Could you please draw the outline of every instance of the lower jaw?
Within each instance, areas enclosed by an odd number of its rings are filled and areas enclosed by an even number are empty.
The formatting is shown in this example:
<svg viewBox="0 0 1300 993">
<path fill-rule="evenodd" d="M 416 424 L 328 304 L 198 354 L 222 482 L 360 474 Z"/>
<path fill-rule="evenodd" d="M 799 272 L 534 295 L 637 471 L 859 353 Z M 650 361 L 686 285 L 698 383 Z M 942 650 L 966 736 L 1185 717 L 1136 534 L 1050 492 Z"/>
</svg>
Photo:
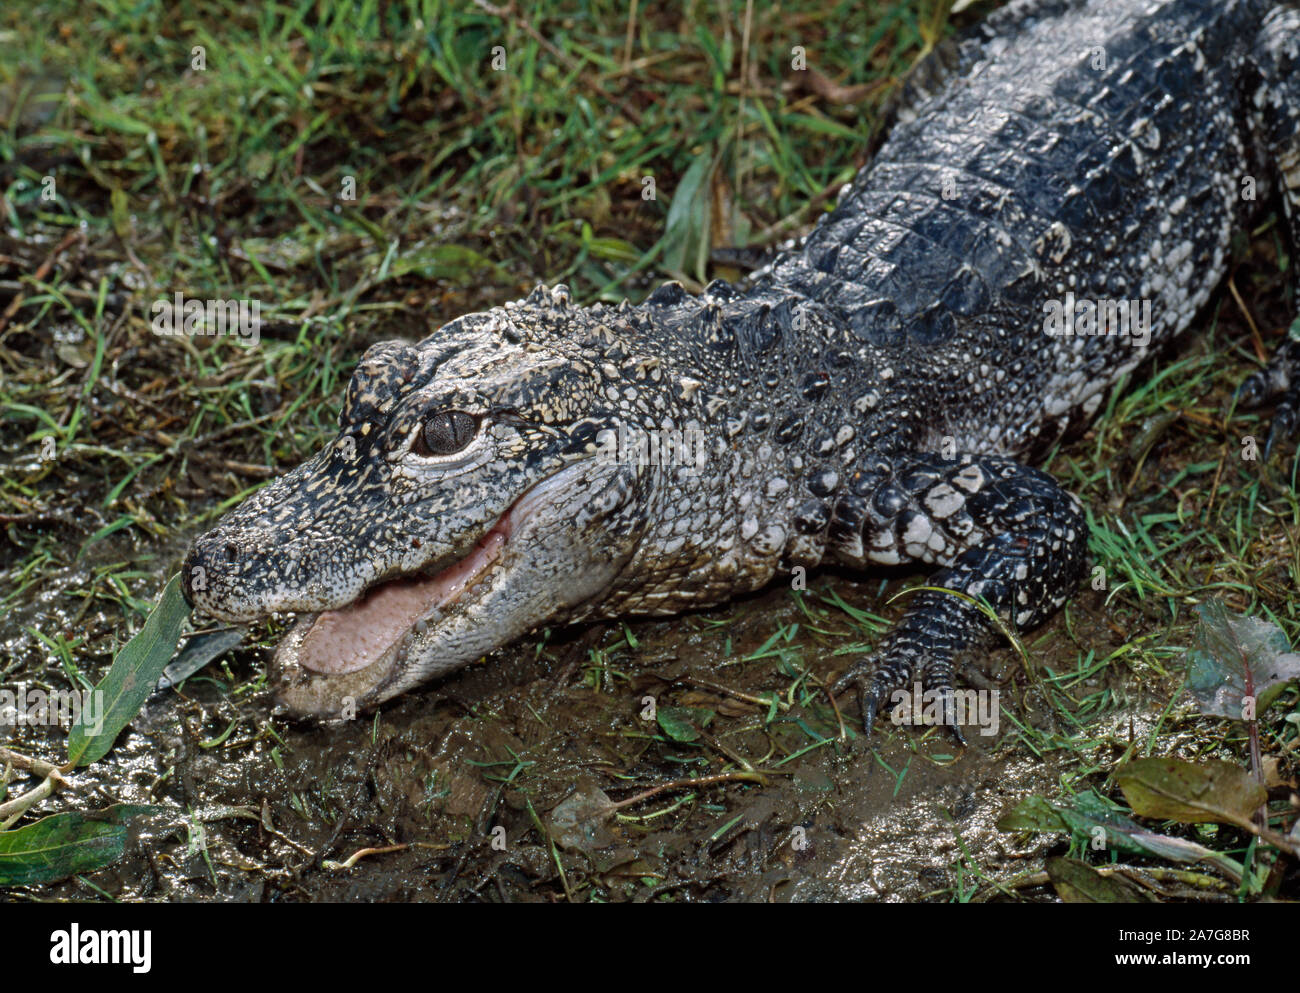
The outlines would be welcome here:
<svg viewBox="0 0 1300 993">
<path fill-rule="evenodd" d="M 429 605 L 419 621 L 403 631 L 362 665 L 339 669 L 323 669 L 306 661 L 303 656 L 324 614 L 303 616 L 282 639 L 273 658 L 269 673 L 278 703 L 296 715 L 321 719 L 354 716 L 419 683 L 427 670 L 430 675 L 452 671 L 481 657 L 481 651 L 464 658 L 452 657 L 454 650 L 442 653 L 433 667 L 410 663 L 414 642 L 434 626 L 455 622 L 456 613 L 444 614 L 438 607 L 454 604 L 461 609 L 468 609 L 487 587 L 475 588 L 494 572 L 495 558 L 457 590 L 457 596 L 436 605 Z M 423 642 L 416 654 L 423 659 L 431 652 Z"/>
<path fill-rule="evenodd" d="M 445 675 L 474 662 L 522 631 L 498 622 L 510 614 L 508 590 L 511 574 L 519 568 L 518 559 L 507 554 L 508 543 L 501 541 L 472 573 L 461 572 L 453 595 L 425 607 L 416 623 L 404 628 L 362 665 L 324 670 L 304 658 L 304 649 L 324 614 L 303 615 L 280 641 L 268 671 L 276 702 L 296 716 L 322 720 L 350 718 L 432 678 Z"/>
<path fill-rule="evenodd" d="M 407 671 L 406 658 L 411 639 L 437 621 L 441 608 L 453 603 L 490 573 L 509 537 L 512 522 L 508 513 L 477 543 L 470 554 L 432 577 L 399 579 L 377 586 L 345 608 L 302 616 L 278 646 L 270 671 L 278 702 L 294 714 L 319 718 L 350 716 L 395 694 L 401 688 L 395 686 Z"/>
<path fill-rule="evenodd" d="M 308 668 L 299 660 L 302 641 L 319 615 L 310 615 L 299 620 L 283 638 L 273 658 L 269 672 L 277 703 L 296 716 L 324 719 L 352 717 L 385 698 L 384 689 L 401 677 L 405 652 L 395 644 L 367 666 L 345 673 L 322 673 Z"/>
<path fill-rule="evenodd" d="M 469 554 L 431 577 L 406 577 L 380 584 L 344 608 L 322 612 L 305 619 L 305 628 L 295 650 L 303 667 L 333 677 L 371 668 L 435 620 L 442 608 L 456 603 L 466 591 L 482 581 L 500 555 L 512 531 L 508 514 L 476 543 Z"/>
</svg>

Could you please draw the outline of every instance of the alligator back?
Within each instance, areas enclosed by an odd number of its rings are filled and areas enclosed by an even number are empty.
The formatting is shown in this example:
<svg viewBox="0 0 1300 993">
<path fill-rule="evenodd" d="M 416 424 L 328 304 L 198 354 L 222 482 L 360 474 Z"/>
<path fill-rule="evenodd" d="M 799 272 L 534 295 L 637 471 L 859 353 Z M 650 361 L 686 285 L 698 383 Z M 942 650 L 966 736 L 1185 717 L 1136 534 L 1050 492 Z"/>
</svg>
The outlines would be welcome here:
<svg viewBox="0 0 1300 993">
<path fill-rule="evenodd" d="M 1041 447 L 1096 410 L 1107 388 L 1190 323 L 1226 271 L 1233 232 L 1241 229 L 1253 204 L 1242 196 L 1244 178 L 1262 174 L 1247 136 L 1241 69 L 1268 4 L 1254 0 L 1032 0 L 1007 7 L 958 46 L 957 69 L 927 100 L 923 93 L 902 109 L 890 138 L 800 249 L 778 258 L 758 282 L 807 295 L 839 313 L 860 340 L 881 348 L 912 408 L 930 412 L 911 441 L 924 447 L 951 436 L 960 450 L 1021 455 Z"/>
</svg>

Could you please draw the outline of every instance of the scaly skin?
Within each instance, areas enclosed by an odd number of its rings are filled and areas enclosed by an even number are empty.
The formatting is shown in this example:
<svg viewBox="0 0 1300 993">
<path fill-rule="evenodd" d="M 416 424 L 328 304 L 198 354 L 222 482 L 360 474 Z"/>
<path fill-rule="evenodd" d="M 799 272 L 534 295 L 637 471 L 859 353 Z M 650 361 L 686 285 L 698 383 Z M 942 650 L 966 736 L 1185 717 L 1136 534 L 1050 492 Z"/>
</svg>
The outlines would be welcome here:
<svg viewBox="0 0 1300 993">
<path fill-rule="evenodd" d="M 1227 271 L 1231 242 L 1274 188 L 1280 190 L 1293 237 L 1300 212 L 1300 17 L 1270 0 L 1028 0 L 1004 8 L 920 70 L 908 85 L 891 137 L 802 246 L 778 257 L 742 289 L 717 281 L 698 298 L 669 283 L 642 305 L 574 307 L 564 286 L 452 322 L 416 346 L 390 342 L 367 351 L 349 387 L 335 443 L 255 495 L 193 544 L 183 572 L 191 603 L 217 617 L 245 621 L 279 609 L 309 614 L 276 653 L 281 697 L 292 710 L 328 717 L 371 705 L 464 664 L 536 627 L 598 618 L 679 613 L 759 588 L 796 566 L 925 563 L 937 567 L 928 584 L 977 596 L 1021 630 L 1043 622 L 1074 590 L 1085 568 L 1087 531 L 1080 503 L 1024 460 L 1091 416 L 1115 382 L 1189 325 Z M 992 628 L 968 601 L 937 591 L 913 596 L 901 622 L 835 686 L 859 689 L 867 728 L 889 693 L 918 679 L 950 701 L 954 660 L 986 639 Z M 1045 332 L 1045 313 L 1065 296 L 1149 301 L 1151 321 L 1138 335 L 1053 336 Z M 1280 431 L 1294 426 L 1300 381 L 1293 347 L 1243 387 L 1246 400 L 1280 398 Z M 612 436 L 638 441 L 663 430 L 699 440 L 700 460 L 647 461 L 607 451 Z M 348 608 L 366 593 L 379 606 L 430 598 L 393 636 L 331 640 L 373 615 Z M 436 573 L 461 561 L 468 588 L 455 597 L 392 581 Z M 1242 199 L 1243 176 L 1257 182 L 1261 204 Z M 476 542 L 498 556 L 479 571 Z M 315 629 L 315 613 L 344 609 Z"/>
</svg>

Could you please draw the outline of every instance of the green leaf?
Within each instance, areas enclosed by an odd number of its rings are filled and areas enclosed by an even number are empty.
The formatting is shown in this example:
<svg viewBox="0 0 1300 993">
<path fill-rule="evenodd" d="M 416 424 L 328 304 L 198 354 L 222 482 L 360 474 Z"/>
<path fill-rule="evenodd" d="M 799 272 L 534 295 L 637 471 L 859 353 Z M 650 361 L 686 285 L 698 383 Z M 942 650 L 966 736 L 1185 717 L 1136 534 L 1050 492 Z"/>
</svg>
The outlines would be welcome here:
<svg viewBox="0 0 1300 993">
<path fill-rule="evenodd" d="M 162 811 L 162 807 L 120 804 L 97 813 L 68 812 L 51 815 L 16 830 L 0 832 L 0 886 L 48 884 L 78 873 L 95 871 L 114 862 L 122 855 L 128 836 L 127 822 L 131 817 Z"/>
<path fill-rule="evenodd" d="M 856 143 L 862 140 L 863 132 L 859 129 L 851 128 L 836 121 L 804 114 L 795 113 L 782 115 L 782 123 L 787 126 L 798 127 L 836 137 L 848 142 Z"/>
<path fill-rule="evenodd" d="M 665 223 L 663 266 L 668 272 L 689 275 L 703 282 L 710 247 L 711 221 L 711 190 L 709 181 L 712 173 L 714 161 L 711 152 L 699 156 L 686 171 L 673 195 Z"/>
<path fill-rule="evenodd" d="M 245 627 L 235 627 L 197 634 L 190 638 L 187 643 L 166 666 L 156 687 L 160 691 L 179 684 L 202 669 L 211 662 L 242 643 L 249 630 Z"/>
<path fill-rule="evenodd" d="M 49 413 L 39 408 L 27 404 L 7 402 L 3 409 L 5 418 L 17 418 L 21 413 L 42 421 L 51 428 L 57 437 L 62 436 L 65 430 L 53 419 Z"/>
<path fill-rule="evenodd" d="M 391 267 L 390 278 L 397 278 L 413 274 L 425 279 L 440 279 L 459 282 L 478 274 L 498 270 L 496 264 L 471 248 L 449 244 L 420 245 L 398 256 Z"/>
<path fill-rule="evenodd" d="M 115 186 L 110 193 L 110 216 L 115 233 L 125 241 L 129 240 L 131 233 L 129 203 L 126 193 L 119 187 Z"/>
<path fill-rule="evenodd" d="M 593 258 L 622 263 L 630 265 L 636 263 L 642 254 L 635 246 L 623 239 L 609 237 L 603 238 L 584 238 L 583 243 Z"/>
<path fill-rule="evenodd" d="M 69 762 L 77 766 L 90 765 L 109 751 L 119 733 L 135 716 L 158 682 L 162 672 L 174 654 L 180 639 L 181 627 L 191 612 L 180 593 L 180 578 L 177 574 L 167 585 L 158 604 L 148 617 L 143 627 L 118 654 L 105 677 L 94 689 L 96 707 L 83 709 L 81 719 L 71 728 L 68 740 Z M 95 720 L 94 726 L 87 726 L 87 720 Z"/>
<path fill-rule="evenodd" d="M 1096 850 L 1099 828 L 1105 849 L 1157 857 L 1176 862 L 1192 863 L 1207 862 L 1216 865 L 1238 881 L 1245 874 L 1242 865 L 1228 857 L 1193 842 L 1152 833 L 1114 810 L 1094 794 L 1086 793 L 1074 797 L 1070 806 L 1035 796 L 1027 797 L 996 823 L 1000 831 L 1017 831 L 1068 832 L 1082 843 Z"/>
<path fill-rule="evenodd" d="M 1020 801 L 1013 810 L 1003 815 L 996 823 L 998 830 L 1006 832 L 1031 831 L 1051 832 L 1056 831 L 1068 831 L 1069 827 L 1054 804 L 1044 798 L 1036 796 L 1029 796 Z"/>
<path fill-rule="evenodd" d="M 1253 814 L 1265 801 L 1268 791 L 1244 769 L 1227 762 L 1211 760 L 1199 765 L 1173 758 L 1148 758 L 1131 761 L 1116 772 L 1116 780 L 1134 812 L 1141 816 L 1191 823 L 1213 822 L 1235 824 L 1248 824 Z"/>
<path fill-rule="evenodd" d="M 84 555 L 89 546 L 118 531 L 135 523 L 135 518 L 129 515 L 121 515 L 113 522 L 100 528 L 83 543 L 75 559 L 80 560 Z"/>
<path fill-rule="evenodd" d="M 1098 829 L 1103 830 L 1107 846 L 1143 852 L 1140 847 L 1126 844 L 1127 835 L 1143 829 L 1109 807 L 1093 794 L 1085 793 L 1074 797 L 1069 805 L 1050 801 L 1038 796 L 1027 797 L 996 823 L 1000 831 L 1018 831 L 1067 832 L 1091 845 L 1098 836 Z"/>
<path fill-rule="evenodd" d="M 1279 626 L 1259 618 L 1230 613 L 1221 600 L 1210 600 L 1196 608 L 1200 621 L 1195 631 L 1196 645 L 1185 653 L 1188 666 L 1187 689 L 1202 713 L 1242 720 L 1261 713 L 1278 697 L 1287 682 L 1300 677 L 1300 654 L 1292 653 L 1288 638 Z"/>
<path fill-rule="evenodd" d="M 712 710 L 702 707 L 662 707 L 657 709 L 656 716 L 660 727 L 672 740 L 680 742 L 693 742 L 700 737 L 698 728 L 708 725 L 715 715 Z"/>
</svg>

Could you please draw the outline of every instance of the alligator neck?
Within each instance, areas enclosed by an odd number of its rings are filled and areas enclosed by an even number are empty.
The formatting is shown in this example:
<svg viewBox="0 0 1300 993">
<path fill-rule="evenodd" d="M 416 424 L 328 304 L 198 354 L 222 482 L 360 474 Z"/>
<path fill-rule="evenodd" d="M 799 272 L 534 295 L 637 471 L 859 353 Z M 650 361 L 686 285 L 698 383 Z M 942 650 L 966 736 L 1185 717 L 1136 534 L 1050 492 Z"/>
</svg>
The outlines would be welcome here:
<svg viewBox="0 0 1300 993">
<path fill-rule="evenodd" d="M 837 310 L 770 280 L 742 289 L 717 280 L 695 297 L 674 283 L 659 288 L 642 306 L 621 309 L 621 321 L 635 331 L 636 347 L 651 353 L 651 372 L 679 373 L 692 399 L 688 414 L 672 421 L 629 421 L 619 427 L 622 456 L 658 464 L 644 465 L 646 506 L 651 523 L 638 552 L 624 570 L 625 585 L 601 605 L 600 614 L 636 613 L 669 614 L 760 588 L 794 567 L 812 568 L 829 556 L 861 562 L 864 503 L 872 495 L 864 480 L 882 478 L 881 461 L 913 441 L 919 410 L 905 403 L 904 368 L 888 349 L 856 338 Z"/>
</svg>

